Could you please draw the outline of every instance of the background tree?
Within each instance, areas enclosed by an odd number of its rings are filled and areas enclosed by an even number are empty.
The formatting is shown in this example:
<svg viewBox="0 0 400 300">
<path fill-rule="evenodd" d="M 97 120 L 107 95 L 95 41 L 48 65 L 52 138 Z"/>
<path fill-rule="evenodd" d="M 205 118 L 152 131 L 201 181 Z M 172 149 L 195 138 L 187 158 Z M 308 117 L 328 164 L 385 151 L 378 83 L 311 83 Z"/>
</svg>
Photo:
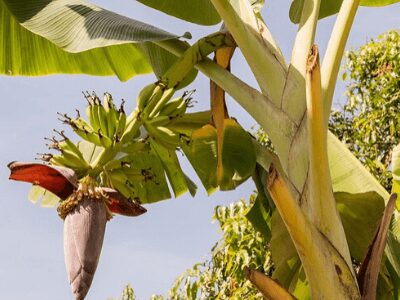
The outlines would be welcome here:
<svg viewBox="0 0 400 300">
<path fill-rule="evenodd" d="M 393 147 L 400 143 L 400 125 L 399 121 L 400 105 L 400 35 L 398 31 L 390 31 L 373 40 L 356 50 L 347 52 L 343 76 L 348 82 L 346 93 L 348 100 L 340 109 L 332 112 L 329 125 L 329 129 L 343 142 L 347 145 L 352 152 L 380 182 L 387 190 L 391 191 L 392 181 L 392 175 L 390 170 L 391 154 Z"/>
</svg>

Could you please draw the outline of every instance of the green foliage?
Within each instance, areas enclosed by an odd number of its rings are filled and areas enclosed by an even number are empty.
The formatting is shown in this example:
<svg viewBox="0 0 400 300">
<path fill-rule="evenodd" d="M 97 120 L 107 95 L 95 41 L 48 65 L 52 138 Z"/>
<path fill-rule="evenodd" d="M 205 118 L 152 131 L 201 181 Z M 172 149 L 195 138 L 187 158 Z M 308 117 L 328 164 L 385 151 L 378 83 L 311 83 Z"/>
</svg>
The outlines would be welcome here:
<svg viewBox="0 0 400 300">
<path fill-rule="evenodd" d="M 345 65 L 346 72 L 352 80 L 347 92 L 350 101 L 340 110 L 331 112 L 330 130 L 348 145 L 354 154 L 388 190 L 391 175 L 387 168 L 384 177 L 372 158 L 377 150 L 389 161 L 392 147 L 400 142 L 398 138 L 399 126 L 397 119 L 400 84 L 400 35 L 396 32 L 389 32 L 376 41 L 372 41 L 359 49 L 348 53 Z M 258 299 L 257 291 L 244 279 L 242 271 L 247 261 L 236 258 L 242 255 L 255 258 L 250 261 L 260 270 L 271 275 L 274 268 L 269 248 L 265 248 L 266 242 L 243 215 L 251 210 L 243 200 L 228 207 L 217 207 L 215 218 L 219 221 L 224 235 L 213 248 L 210 260 L 195 265 L 178 278 L 168 295 L 173 299 L 217 299 L 226 299 L 233 296 L 237 299 Z M 339 202 L 338 206 L 344 220 L 346 235 L 356 240 L 351 242 L 353 255 L 359 261 L 362 257 L 368 242 L 362 239 L 370 239 L 373 232 L 363 232 L 368 238 L 356 235 L 363 227 L 368 226 L 360 221 L 375 222 L 380 215 L 374 215 L 374 219 L 361 217 L 357 219 L 347 216 L 348 210 L 343 209 L 345 201 L 350 200 L 350 205 L 360 205 L 358 211 L 369 216 L 382 209 L 378 198 L 369 203 L 368 209 L 364 209 L 365 194 L 357 194 L 349 198 L 351 190 L 346 190 L 347 181 L 338 186 L 336 197 Z M 289 272 L 293 272 L 292 276 L 286 276 L 289 285 L 293 281 L 292 291 L 300 298 L 308 293 L 305 283 L 304 273 L 300 267 L 294 247 L 289 248 L 293 251 L 286 255 L 293 258 L 284 269 L 280 270 L 281 277 Z M 257 136 L 264 145 L 271 146 L 270 141 L 264 131 L 258 129 Z M 390 143 L 379 143 L 375 146 L 370 142 L 373 134 L 378 142 L 388 138 Z M 361 121 L 372 122 L 368 130 L 359 126 Z M 235 295 L 230 288 L 230 278 L 235 278 Z M 390 66 L 392 72 L 382 72 L 382 66 Z M 228 276 L 228 270 L 233 264 L 235 265 L 235 272 Z M 348 159 L 348 153 L 343 153 L 337 160 Z M 395 130 L 391 132 L 387 122 L 395 124 Z M 367 193 L 370 188 L 367 181 L 362 181 Z M 218 217 L 218 210 L 225 211 L 224 218 Z M 263 250 L 258 252 L 252 252 L 254 248 Z M 237 205 L 242 208 L 234 213 Z M 331 162 L 331 167 L 340 166 Z M 377 198 L 372 194 L 368 199 Z M 251 239 L 253 244 L 246 243 Z M 242 234 L 237 233 L 243 228 Z M 255 202 L 253 195 L 251 203 Z M 357 170 L 358 174 L 364 170 Z M 336 170 L 340 176 L 341 171 Z M 329 151 L 335 151 L 334 147 Z M 352 180 L 351 185 L 355 184 Z"/>
<path fill-rule="evenodd" d="M 146 5 L 168 14 L 187 21 L 203 25 L 214 25 L 220 22 L 221 20 L 218 14 L 209 0 L 194 0 L 190 1 L 172 0 L 166 0 L 162 1 L 156 0 L 137 0 Z"/>
<path fill-rule="evenodd" d="M 324 18 L 335 14 L 339 11 L 342 4 L 343 0 L 322 0 L 320 5 L 319 18 Z M 293 0 L 291 5 L 289 14 L 290 18 L 293 23 L 299 23 L 302 11 L 304 0 Z M 361 0 L 359 5 L 366 6 L 383 6 L 388 5 L 399 2 L 399 0 Z"/>
<path fill-rule="evenodd" d="M 83 1 L 40 1 L 21 0 L 17 1 L 0 0 L 0 47 L 4 50 L 0 51 L 0 74 L 13 75 L 35 76 L 59 73 L 70 74 L 85 74 L 106 76 L 115 75 L 121 80 L 125 81 L 136 75 L 154 71 L 159 78 L 176 61 L 176 57 L 153 43 L 157 41 L 173 39 L 177 36 L 142 22 L 125 17 Z M 59 32 L 69 32 L 60 38 Z M 197 74 L 193 71 L 191 81 Z"/>
<path fill-rule="evenodd" d="M 228 206 L 217 206 L 213 218 L 218 222 L 223 235 L 221 239 L 213 246 L 212 250 L 211 259 L 193 266 L 178 278 L 168 293 L 168 299 L 178 300 L 189 299 L 263 299 L 262 297 L 249 281 L 245 279 L 243 270 L 246 265 L 271 275 L 273 267 L 270 259 L 269 248 L 267 242 L 260 233 L 255 231 L 245 216 L 256 199 L 252 195 L 249 205 L 246 201 L 241 200 Z"/>
<path fill-rule="evenodd" d="M 352 152 L 381 183 L 387 190 L 391 190 L 392 175 L 389 167 L 391 159 L 391 152 L 394 146 L 400 143 L 400 123 L 398 117 L 400 113 L 400 36 L 399 32 L 391 31 L 370 42 L 356 50 L 348 52 L 346 56 L 344 77 L 348 82 L 347 96 L 349 100 L 341 109 L 333 112 L 329 123 L 329 128 L 340 140 L 346 144 Z"/>
</svg>

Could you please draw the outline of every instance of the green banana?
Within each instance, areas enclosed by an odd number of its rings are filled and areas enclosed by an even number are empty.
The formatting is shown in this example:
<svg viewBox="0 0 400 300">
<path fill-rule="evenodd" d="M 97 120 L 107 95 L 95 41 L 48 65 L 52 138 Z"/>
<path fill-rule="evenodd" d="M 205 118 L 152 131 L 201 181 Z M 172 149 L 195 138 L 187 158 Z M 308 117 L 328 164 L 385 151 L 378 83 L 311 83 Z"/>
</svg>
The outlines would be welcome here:
<svg viewBox="0 0 400 300">
<path fill-rule="evenodd" d="M 116 125 L 118 118 L 118 113 L 116 110 L 111 94 L 107 93 L 104 93 L 103 105 L 107 115 L 107 136 L 111 138 L 113 138 L 115 133 L 117 124 Z"/>
<path fill-rule="evenodd" d="M 160 112 L 159 116 L 178 116 L 182 115 L 186 112 L 187 104 L 186 100 L 182 97 L 180 97 L 172 100 L 165 105 Z"/>
<path fill-rule="evenodd" d="M 105 109 L 99 99 L 99 104 L 97 109 L 99 124 L 100 124 L 100 128 L 99 135 L 100 133 L 104 136 L 106 136 L 108 137 L 107 113 Z"/>
<path fill-rule="evenodd" d="M 62 155 L 53 155 L 50 160 L 50 163 L 57 166 L 62 166 L 74 169 L 76 169 L 81 170 L 86 168 L 84 167 L 83 167 L 80 160 L 76 160 L 76 157 L 71 155 L 65 155 L 65 153 L 60 154 Z"/>
<path fill-rule="evenodd" d="M 128 144 L 123 147 L 122 147 L 121 151 L 128 154 L 138 154 L 138 152 L 142 151 L 146 151 L 150 150 L 147 140 L 138 140 L 140 141 L 135 141 Z"/>
<path fill-rule="evenodd" d="M 119 141 L 124 133 L 126 128 L 127 119 L 123 106 L 123 102 L 118 112 L 119 114 L 117 122 L 118 123 L 115 132 L 116 140 Z"/>
<path fill-rule="evenodd" d="M 154 108 L 150 111 L 148 115 L 150 120 L 151 119 L 154 118 L 160 111 L 167 102 L 171 99 L 175 92 L 175 88 L 167 88 L 163 93 L 161 97 L 154 106 Z M 150 104 L 149 107 L 151 107 Z M 146 107 L 145 110 L 146 112 Z"/>
<path fill-rule="evenodd" d="M 180 134 L 177 133 L 168 128 L 162 126 L 154 127 L 149 124 L 146 124 L 146 128 L 148 131 L 151 137 L 156 142 L 160 144 L 169 149 L 173 150 L 180 146 L 181 142 L 180 138 Z"/>
<path fill-rule="evenodd" d="M 161 98 L 163 94 L 163 88 L 158 83 L 154 89 L 152 94 L 143 110 L 140 116 L 143 120 L 147 120 L 149 115 L 153 110 L 156 105 Z"/>
<path fill-rule="evenodd" d="M 202 112 L 188 113 L 182 116 L 177 118 L 173 118 L 170 123 L 165 126 L 172 130 L 180 133 L 190 137 L 193 131 L 198 129 L 205 125 L 210 123 L 211 115 L 210 111 L 200 111 Z"/>
<path fill-rule="evenodd" d="M 98 134 L 101 146 L 105 148 L 108 148 L 112 146 L 113 142 L 108 136 L 104 135 L 100 132 Z"/>
<path fill-rule="evenodd" d="M 90 106 L 89 112 L 89 116 L 88 118 L 91 125 L 93 129 L 93 131 L 98 132 L 98 131 L 100 128 L 99 117 L 98 113 L 99 101 L 97 96 L 91 96 L 90 94 L 90 97 L 91 101 L 89 102 Z"/>
<path fill-rule="evenodd" d="M 169 116 L 158 116 L 146 122 L 153 126 L 164 126 L 170 123 L 171 119 L 171 117 Z"/>
<path fill-rule="evenodd" d="M 157 86 L 157 84 L 155 83 L 151 83 L 143 88 L 140 92 L 136 100 L 137 108 L 138 106 L 139 111 L 143 111 L 143 110 L 146 106 L 153 93 L 153 92 Z"/>
</svg>

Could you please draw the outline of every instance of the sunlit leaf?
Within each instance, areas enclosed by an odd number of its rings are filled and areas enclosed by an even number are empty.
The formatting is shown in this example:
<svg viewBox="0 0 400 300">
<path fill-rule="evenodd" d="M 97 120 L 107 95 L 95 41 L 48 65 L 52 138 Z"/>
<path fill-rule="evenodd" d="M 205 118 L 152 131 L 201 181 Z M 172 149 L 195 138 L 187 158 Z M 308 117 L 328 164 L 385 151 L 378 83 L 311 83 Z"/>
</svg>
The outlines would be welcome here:
<svg viewBox="0 0 400 300">
<path fill-rule="evenodd" d="M 152 179 L 137 181 L 133 182 L 134 190 L 136 195 L 143 204 L 147 203 L 151 203 L 167 199 L 169 199 L 171 196 L 166 179 L 165 175 L 164 168 L 158 156 L 152 149 L 148 152 L 144 152 L 139 155 L 129 155 L 127 159 L 131 164 L 132 168 L 138 171 L 142 171 L 142 170 L 150 172 L 152 176 Z"/>
<path fill-rule="evenodd" d="M 174 192 L 175 197 L 179 197 L 188 191 L 188 183 L 186 177 L 181 168 L 180 163 L 177 157 L 175 150 L 170 150 L 155 142 L 151 140 L 151 145 L 155 152 L 159 157 L 161 161 L 167 175 L 169 181 Z"/>
<path fill-rule="evenodd" d="M 222 176 L 218 178 L 220 189 L 223 190 L 228 190 L 233 189 L 249 178 L 254 172 L 256 164 L 256 155 L 250 135 L 233 119 L 225 119 L 224 121 L 222 145 L 222 170 L 218 171 Z"/>
<path fill-rule="evenodd" d="M 41 0 L 37 1 L 27 0 L 12 1 L 8 0 L 0 0 L 0 47 L 4 50 L 0 54 L 0 73 L 10 75 L 25 75 L 34 76 L 58 73 L 100 75 L 104 76 L 117 75 L 120 80 L 127 80 L 137 74 L 149 73 L 151 69 L 142 51 L 134 43 L 141 43 L 176 38 L 177 36 L 147 24 L 119 15 L 83 1 L 53 1 Z"/>
<path fill-rule="evenodd" d="M 320 19 L 337 13 L 339 10 L 343 1 L 344 0 L 322 0 L 320 6 L 320 10 L 319 17 Z M 302 8 L 303 6 L 304 0 L 293 0 L 290 9 L 289 15 L 292 22 L 297 24 L 300 20 Z M 399 0 L 361 0 L 360 5 L 363 6 L 384 6 L 399 2 Z"/>
<path fill-rule="evenodd" d="M 215 128 L 210 125 L 206 125 L 192 133 L 192 141 L 190 145 L 183 145 L 182 148 L 185 154 L 199 177 L 203 185 L 209 194 L 216 190 L 217 186 L 216 172 L 217 168 L 217 137 Z"/>
<path fill-rule="evenodd" d="M 218 14 L 209 0 L 193 0 L 189 1 L 175 0 L 165 0 L 161 1 L 157 0 L 137 0 L 140 2 L 148 6 L 168 14 L 187 21 L 203 25 L 214 25 L 220 22 L 221 20 Z"/>
</svg>

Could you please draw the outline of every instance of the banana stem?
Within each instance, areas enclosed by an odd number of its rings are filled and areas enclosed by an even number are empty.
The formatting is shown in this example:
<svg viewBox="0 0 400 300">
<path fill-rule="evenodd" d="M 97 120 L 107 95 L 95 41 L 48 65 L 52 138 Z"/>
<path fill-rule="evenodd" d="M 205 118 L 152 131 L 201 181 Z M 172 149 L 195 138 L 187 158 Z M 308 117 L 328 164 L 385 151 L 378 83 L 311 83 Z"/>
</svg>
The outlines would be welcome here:
<svg viewBox="0 0 400 300">
<path fill-rule="evenodd" d="M 162 77 L 161 81 L 166 83 L 169 88 L 174 88 L 181 82 L 197 63 L 201 61 L 205 58 L 211 53 L 215 51 L 220 48 L 227 47 L 234 47 L 235 43 L 232 37 L 227 33 L 222 32 L 218 32 L 205 37 L 200 39 L 186 50 L 178 61 L 172 66 L 167 71 Z"/>
<path fill-rule="evenodd" d="M 334 26 L 327 48 L 326 54 L 325 54 L 322 66 L 322 87 L 325 101 L 324 116 L 326 120 L 328 120 L 332 103 L 333 95 L 341 60 L 343 55 L 345 46 L 360 2 L 360 0 L 344 0 L 341 7 Z"/>
<path fill-rule="evenodd" d="M 306 208 L 310 218 L 317 227 L 332 243 L 345 259 L 350 267 L 352 266 L 348 247 L 343 227 L 336 209 L 336 203 L 333 194 L 328 158 L 327 141 L 327 126 L 324 116 L 324 102 L 322 98 L 320 65 L 318 48 L 315 44 L 311 49 L 307 64 L 306 88 L 307 108 L 308 141 L 309 159 L 309 201 Z"/>
<path fill-rule="evenodd" d="M 257 19 L 249 1 L 210 0 L 224 22 L 229 31 L 233 36 L 250 67 L 263 93 L 271 98 L 277 106 L 280 101 L 285 82 L 287 67 L 284 63 L 284 61 L 276 47 L 277 47 L 270 34 L 263 35 L 258 23 L 262 21 Z"/>
<path fill-rule="evenodd" d="M 267 182 L 268 190 L 281 217 L 284 222 L 298 253 L 310 284 L 312 299 L 360 299 L 360 295 L 355 277 L 351 268 L 342 256 L 324 235 L 311 223 L 298 204 L 285 178 L 271 165 Z"/>
<path fill-rule="evenodd" d="M 298 124 L 303 116 L 306 109 L 305 92 L 305 85 L 306 67 L 309 50 L 314 42 L 316 29 L 318 21 L 319 10 L 320 4 L 320 0 L 305 0 L 303 6 L 302 12 L 295 41 L 293 48 L 290 65 L 282 98 L 282 107 Z"/>
</svg>

